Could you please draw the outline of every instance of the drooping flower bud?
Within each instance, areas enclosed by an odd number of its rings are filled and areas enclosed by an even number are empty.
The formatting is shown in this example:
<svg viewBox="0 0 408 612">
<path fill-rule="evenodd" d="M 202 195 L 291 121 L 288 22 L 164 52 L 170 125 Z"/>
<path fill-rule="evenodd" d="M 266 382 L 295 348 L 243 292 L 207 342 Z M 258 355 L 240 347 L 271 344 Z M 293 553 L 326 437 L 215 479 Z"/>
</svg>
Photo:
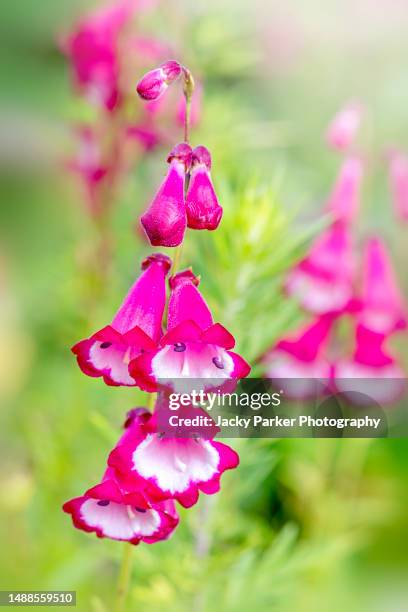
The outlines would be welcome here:
<svg viewBox="0 0 408 612">
<path fill-rule="evenodd" d="M 186 214 L 184 194 L 185 178 L 191 163 L 192 148 L 186 143 L 181 143 L 172 150 L 167 160 L 170 165 L 168 172 L 159 190 L 149 208 L 141 218 L 141 222 L 152 245 L 157 246 L 176 247 L 182 242 L 186 226 Z"/>
<path fill-rule="evenodd" d="M 164 63 L 158 68 L 150 71 L 144 75 L 137 85 L 137 92 L 140 97 L 145 100 L 156 100 L 167 90 L 168 86 L 180 76 L 182 69 L 179 63 L 173 60 L 171 60 Z"/>
<path fill-rule="evenodd" d="M 203 146 L 198 146 L 193 150 L 192 159 L 192 166 L 189 187 L 186 199 L 186 206 L 188 227 L 194 229 L 202 229 L 215 230 L 219 225 L 223 211 L 219 204 L 213 187 L 210 173 L 211 169 L 211 155 L 208 149 Z"/>
</svg>

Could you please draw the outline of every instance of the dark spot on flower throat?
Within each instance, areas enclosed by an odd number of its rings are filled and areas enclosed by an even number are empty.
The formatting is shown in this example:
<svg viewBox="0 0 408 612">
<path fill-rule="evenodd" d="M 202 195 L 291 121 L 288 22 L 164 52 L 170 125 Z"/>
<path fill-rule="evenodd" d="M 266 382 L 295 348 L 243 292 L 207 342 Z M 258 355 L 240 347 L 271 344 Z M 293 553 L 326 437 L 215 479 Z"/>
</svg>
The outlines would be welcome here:
<svg viewBox="0 0 408 612">
<path fill-rule="evenodd" d="M 110 342 L 104 342 L 100 344 L 100 348 L 105 349 L 110 347 L 112 343 Z"/>
<path fill-rule="evenodd" d="M 224 364 L 220 357 L 214 357 L 212 360 L 213 364 L 219 369 L 224 369 Z"/>
<path fill-rule="evenodd" d="M 97 502 L 97 505 L 104 507 L 109 505 L 110 503 L 110 501 L 108 500 L 101 500 Z"/>
<path fill-rule="evenodd" d="M 183 352 L 186 350 L 186 346 L 185 343 L 179 342 L 174 344 L 174 351 L 177 352 Z"/>
<path fill-rule="evenodd" d="M 146 509 L 138 507 L 134 507 L 135 510 L 140 513 L 146 513 L 147 511 Z"/>
</svg>

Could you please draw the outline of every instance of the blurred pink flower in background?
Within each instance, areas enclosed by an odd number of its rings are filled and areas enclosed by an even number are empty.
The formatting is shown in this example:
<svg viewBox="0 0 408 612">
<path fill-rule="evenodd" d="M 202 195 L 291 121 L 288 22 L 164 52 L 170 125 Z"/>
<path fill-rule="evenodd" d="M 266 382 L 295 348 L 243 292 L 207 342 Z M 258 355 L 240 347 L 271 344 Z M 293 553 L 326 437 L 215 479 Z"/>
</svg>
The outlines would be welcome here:
<svg viewBox="0 0 408 612">
<path fill-rule="evenodd" d="M 117 3 L 103 7 L 84 18 L 69 36 L 62 40 L 61 45 L 63 51 L 70 59 L 75 84 L 82 93 L 91 101 L 104 107 L 109 111 L 113 111 L 119 100 L 119 70 L 118 47 L 119 37 L 122 29 L 138 7 L 138 3 L 132 0 L 122 0 Z"/>
<path fill-rule="evenodd" d="M 360 199 L 361 184 L 363 176 L 363 164 L 360 158 L 356 157 L 350 157 L 345 159 L 341 167 L 333 188 L 326 203 L 327 210 L 334 216 L 335 220 L 349 223 L 355 220 L 359 209 Z"/>
<path fill-rule="evenodd" d="M 333 370 L 334 387 L 339 392 L 344 393 L 351 403 L 358 405 L 369 405 L 376 401 L 380 405 L 394 402 L 400 398 L 406 390 L 406 374 L 395 359 L 384 346 L 387 339 L 385 335 L 376 333 L 357 324 L 355 334 L 355 348 L 351 357 L 338 359 L 334 365 Z"/>
<path fill-rule="evenodd" d="M 355 269 L 350 228 L 342 222 L 335 222 L 317 238 L 307 256 L 289 272 L 285 286 L 287 293 L 296 298 L 305 309 L 315 314 L 319 315 L 329 312 L 337 312 L 346 310 L 352 306 L 354 269 Z"/>
<path fill-rule="evenodd" d="M 332 311 L 341 311 L 353 307 L 353 288 L 355 265 L 350 223 L 355 219 L 359 207 L 360 195 L 360 187 L 363 174 L 363 167 L 360 159 L 352 157 L 344 161 L 332 191 L 326 203 L 326 208 L 334 217 L 333 223 L 317 237 L 310 250 L 309 254 L 289 272 L 285 286 L 288 294 L 295 297 L 305 309 L 315 314 L 322 314 Z"/>
<path fill-rule="evenodd" d="M 320 393 L 331 376 L 331 365 L 326 353 L 330 333 L 336 318 L 333 314 L 325 314 L 298 330 L 279 340 L 274 346 L 262 359 L 267 377 L 275 380 L 279 379 L 279 384 L 284 391 L 286 396 L 292 399 L 305 399 L 316 396 L 316 391 Z M 322 380 L 316 385 L 316 379 Z"/>
<path fill-rule="evenodd" d="M 389 176 L 394 208 L 397 217 L 405 221 L 408 221 L 408 156 L 402 152 L 396 151 L 391 154 L 389 164 Z"/>
<path fill-rule="evenodd" d="M 358 315 L 359 323 L 369 330 L 385 335 L 389 335 L 396 331 L 405 329 L 407 325 L 407 315 L 402 296 L 398 286 L 388 253 L 384 244 L 377 236 L 366 242 L 363 258 L 363 266 L 361 300 L 361 309 Z"/>
<path fill-rule="evenodd" d="M 350 103 L 340 110 L 335 116 L 328 128 L 326 135 L 326 139 L 329 146 L 333 149 L 339 151 L 344 152 L 351 148 L 354 145 L 356 136 L 360 126 L 364 111 L 362 105 L 358 103 Z"/>
</svg>

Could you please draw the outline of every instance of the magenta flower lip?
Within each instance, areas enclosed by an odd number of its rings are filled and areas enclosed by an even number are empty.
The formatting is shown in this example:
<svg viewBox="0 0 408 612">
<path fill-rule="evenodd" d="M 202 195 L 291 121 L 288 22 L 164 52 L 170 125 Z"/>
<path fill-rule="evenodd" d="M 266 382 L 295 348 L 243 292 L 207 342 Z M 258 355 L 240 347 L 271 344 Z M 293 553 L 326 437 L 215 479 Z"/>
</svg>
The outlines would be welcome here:
<svg viewBox="0 0 408 612">
<path fill-rule="evenodd" d="M 146 543 L 154 543 L 168 538 L 177 526 L 179 519 L 172 500 L 157 503 L 150 501 L 141 490 L 133 488 L 131 491 L 127 491 L 121 486 L 113 469 L 108 467 L 101 482 L 87 491 L 81 496 L 70 500 L 63 505 L 63 511 L 71 515 L 74 526 L 86 532 L 93 532 L 100 538 L 108 537 L 115 540 L 126 541 L 136 545 L 142 541 Z"/>
</svg>

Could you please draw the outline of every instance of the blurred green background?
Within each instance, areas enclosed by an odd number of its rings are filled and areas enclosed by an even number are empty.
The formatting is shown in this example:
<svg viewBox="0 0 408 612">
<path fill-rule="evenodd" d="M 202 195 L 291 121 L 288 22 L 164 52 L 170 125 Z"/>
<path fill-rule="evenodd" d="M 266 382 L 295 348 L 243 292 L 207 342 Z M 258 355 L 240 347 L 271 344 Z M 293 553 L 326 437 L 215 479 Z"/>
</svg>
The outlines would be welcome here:
<svg viewBox="0 0 408 612">
<path fill-rule="evenodd" d="M 63 161 L 72 148 L 70 125 L 89 116 L 89 108 L 72 93 L 68 68 L 56 45 L 57 32 L 68 30 L 87 4 L 78 0 L 24 0 L 4 4 L 0 30 L 2 50 L 0 129 L 1 194 L 0 293 L 0 483 L 0 589 L 77 590 L 78 610 L 111 610 L 123 544 L 75 531 L 60 505 L 99 480 L 108 451 L 116 441 L 126 411 L 144 401 L 143 393 L 127 388 L 111 388 L 82 375 L 68 349 L 74 342 L 107 323 L 138 271 L 140 259 L 150 250 L 135 233 L 135 222 L 149 200 L 163 171 L 164 148 L 132 167 L 111 217 L 112 262 L 102 282 L 97 282 L 86 265 L 99 235 L 84 210 L 76 180 L 63 170 Z M 226 215 L 217 233 L 189 233 L 182 261 L 202 275 L 202 290 L 219 320 L 235 334 L 240 351 L 250 362 L 304 316 L 280 292 L 281 275 L 302 253 L 319 226 L 318 215 L 339 167 L 339 158 L 326 149 L 323 136 L 328 121 L 344 102 L 358 98 L 369 108 L 360 141 L 368 167 L 357 233 L 360 240 L 371 232 L 380 232 L 390 248 L 399 277 L 407 292 L 408 228 L 395 221 L 388 192 L 384 153 L 391 146 L 408 147 L 407 2 L 400 0 L 299 1 L 290 5 L 281 1 L 182 0 L 163 2 L 138 22 L 141 33 L 156 35 L 170 44 L 204 84 L 203 119 L 192 140 L 208 145 L 213 154 L 213 176 Z M 408 489 L 407 485 L 408 447 L 406 440 L 233 440 L 232 444 L 241 454 L 241 467 L 223 477 L 221 495 L 201 499 L 195 508 L 181 512 L 182 521 L 170 542 L 136 547 L 128 609 L 146 608 L 155 611 L 333 610 L 395 612 L 408 609 Z M 406 360 L 405 338 L 397 346 Z"/>
</svg>

